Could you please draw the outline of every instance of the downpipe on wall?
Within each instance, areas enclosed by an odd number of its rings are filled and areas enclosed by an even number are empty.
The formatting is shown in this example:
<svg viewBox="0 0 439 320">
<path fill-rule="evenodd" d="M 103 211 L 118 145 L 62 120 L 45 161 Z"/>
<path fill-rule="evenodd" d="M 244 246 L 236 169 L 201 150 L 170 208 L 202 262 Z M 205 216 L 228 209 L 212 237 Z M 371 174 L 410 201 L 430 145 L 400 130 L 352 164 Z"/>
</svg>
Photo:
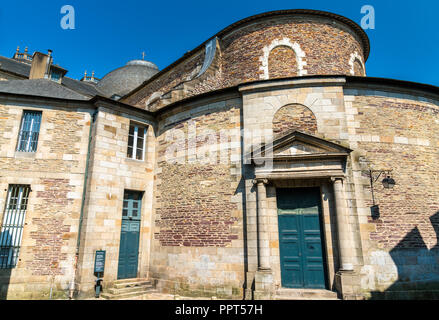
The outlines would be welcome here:
<svg viewBox="0 0 439 320">
<path fill-rule="evenodd" d="M 97 115 L 99 112 L 98 108 L 92 113 L 91 117 L 89 133 L 88 150 L 87 154 L 85 171 L 81 206 L 80 216 L 78 230 L 77 242 L 74 262 L 73 271 L 73 275 L 69 287 L 69 300 L 73 300 L 76 289 L 76 281 L 78 268 L 79 252 L 80 246 L 81 232 L 83 220 L 87 186 L 90 157 L 91 152 L 92 132 L 96 119 Z"/>
</svg>

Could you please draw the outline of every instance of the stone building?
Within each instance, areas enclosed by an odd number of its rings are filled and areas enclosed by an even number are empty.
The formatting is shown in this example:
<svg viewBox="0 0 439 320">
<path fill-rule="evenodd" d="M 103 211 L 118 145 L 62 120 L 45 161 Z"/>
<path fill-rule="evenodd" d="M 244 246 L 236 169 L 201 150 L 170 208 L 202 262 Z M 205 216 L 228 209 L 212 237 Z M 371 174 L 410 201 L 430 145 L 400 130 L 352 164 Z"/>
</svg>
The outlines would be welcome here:
<svg viewBox="0 0 439 320">
<path fill-rule="evenodd" d="M 137 59 L 99 79 L 85 75 L 81 82 L 67 77 L 67 70 L 54 64 L 52 54 L 17 52 L 12 59 L 0 57 L 0 119 L 0 285 L 2 298 L 92 297 L 95 287 L 94 263 L 96 251 L 105 250 L 104 296 L 108 298 L 132 297 L 152 288 L 165 293 L 235 299 L 268 299 L 316 296 L 348 299 L 381 298 L 439 298 L 439 278 L 439 166 L 439 92 L 437 86 L 366 76 L 365 64 L 371 48 L 366 34 L 355 22 L 336 14 L 311 10 L 283 10 L 256 15 L 230 25 L 161 71 L 153 63 Z"/>
</svg>

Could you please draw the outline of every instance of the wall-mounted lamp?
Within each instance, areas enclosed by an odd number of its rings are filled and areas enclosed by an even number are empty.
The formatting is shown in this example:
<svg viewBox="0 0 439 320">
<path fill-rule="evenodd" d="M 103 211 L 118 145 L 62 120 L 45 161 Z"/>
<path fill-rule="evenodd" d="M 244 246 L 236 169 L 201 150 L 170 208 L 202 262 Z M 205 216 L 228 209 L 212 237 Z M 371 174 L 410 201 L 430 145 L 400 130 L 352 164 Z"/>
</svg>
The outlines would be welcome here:
<svg viewBox="0 0 439 320">
<path fill-rule="evenodd" d="M 394 179 L 389 176 L 388 176 L 382 180 L 382 185 L 383 183 L 384 188 L 390 189 L 394 187 L 395 183 L 396 184 Z"/>
<path fill-rule="evenodd" d="M 371 189 L 373 204 L 375 207 L 375 201 L 373 185 L 383 174 L 386 176 L 382 181 L 383 187 L 387 189 L 392 189 L 395 185 L 396 184 L 395 180 L 391 177 L 390 172 L 391 174 L 392 170 L 369 170 L 369 174 L 370 180 Z M 376 172 L 377 173 L 379 174 L 375 177 Z"/>
</svg>

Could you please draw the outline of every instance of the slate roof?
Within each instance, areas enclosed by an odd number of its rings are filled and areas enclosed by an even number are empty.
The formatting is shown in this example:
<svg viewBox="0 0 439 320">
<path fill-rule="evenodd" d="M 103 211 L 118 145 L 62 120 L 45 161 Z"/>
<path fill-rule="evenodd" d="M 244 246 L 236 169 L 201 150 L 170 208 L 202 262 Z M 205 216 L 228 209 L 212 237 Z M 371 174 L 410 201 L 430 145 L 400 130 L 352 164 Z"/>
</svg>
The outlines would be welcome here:
<svg viewBox="0 0 439 320">
<path fill-rule="evenodd" d="M 91 98 L 89 96 L 82 94 L 70 89 L 65 86 L 50 80 L 44 79 L 35 79 L 31 80 L 22 80 L 0 81 L 0 92 L 27 95 L 46 97 L 58 98 L 74 100 L 88 100 Z"/>
<path fill-rule="evenodd" d="M 81 96 L 85 95 L 86 96 L 93 97 L 97 95 L 103 95 L 97 88 L 95 84 L 80 81 L 67 77 L 63 77 L 62 81 L 62 85 L 67 89 L 73 90 Z M 23 81 L 29 78 L 30 73 L 31 65 L 8 58 L 0 56 L 0 71 L 4 71 L 23 77 Z M 33 90 L 35 83 L 29 83 L 25 85 L 29 90 L 31 92 L 35 91 Z M 16 81 L 6 86 L 8 90 L 12 90 L 11 85 L 19 84 Z M 53 89 L 49 92 L 55 92 L 52 90 L 57 90 L 57 94 L 61 93 L 61 89 Z M 5 88 L 4 83 L 0 88 Z M 45 88 L 51 87 L 50 85 L 46 85 Z M 18 87 L 15 91 L 20 90 Z M 65 91 L 68 96 L 67 92 L 69 91 Z M 23 83 L 19 83 L 21 85 Z"/>
<path fill-rule="evenodd" d="M 5 71 L 17 75 L 28 78 L 30 74 L 31 65 L 21 62 L 16 61 L 13 59 L 8 58 L 1 56 L 0 57 L 0 69 L 1 71 Z"/>
<path fill-rule="evenodd" d="M 109 73 L 102 78 L 97 85 L 98 90 L 108 97 L 110 97 L 114 95 L 123 96 L 127 94 L 155 75 L 159 70 L 157 66 L 149 61 L 138 60 L 134 60 L 129 62 L 124 66 L 114 70 Z"/>
<path fill-rule="evenodd" d="M 71 78 L 65 77 L 63 77 L 62 82 L 62 84 L 68 88 L 77 92 L 81 94 L 90 96 L 92 97 L 96 95 L 102 95 L 102 94 L 97 88 L 95 84 L 93 84 L 76 80 Z"/>
</svg>

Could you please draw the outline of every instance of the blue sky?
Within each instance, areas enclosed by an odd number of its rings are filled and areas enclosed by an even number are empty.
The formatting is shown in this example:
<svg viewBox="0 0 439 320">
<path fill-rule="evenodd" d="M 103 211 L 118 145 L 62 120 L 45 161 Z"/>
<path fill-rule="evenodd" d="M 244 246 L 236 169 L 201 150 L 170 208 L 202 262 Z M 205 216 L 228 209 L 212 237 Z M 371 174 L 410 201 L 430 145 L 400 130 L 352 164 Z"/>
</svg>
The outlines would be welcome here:
<svg viewBox="0 0 439 320">
<path fill-rule="evenodd" d="M 155 63 L 162 69 L 227 26 L 239 20 L 255 14 L 273 10 L 288 9 L 314 9 L 328 11 L 343 15 L 360 24 L 362 18 L 361 9 L 362 5 L 371 5 L 375 8 L 376 20 L 375 30 L 366 30 L 371 42 L 371 54 L 366 64 L 368 76 L 392 78 L 431 84 L 439 86 L 439 27 L 436 15 L 439 10 L 439 2 L 428 0 L 409 1 L 367 0 L 334 1 L 254 0 L 224 0 L 220 1 L 198 0 L 175 1 L 93 0 L 61 0 L 39 1 L 20 0 L 22 1 L 2 1 L 0 8 L 0 55 L 11 57 L 18 45 L 23 48 L 28 45 L 30 52 L 53 50 L 55 62 L 69 70 L 68 76 L 75 78 L 82 77 L 84 70 L 95 70 L 98 77 L 102 77 L 110 71 L 125 64 L 129 60 L 141 58 L 141 52 L 146 51 L 146 59 Z M 76 30 L 63 30 L 60 26 L 61 15 L 60 10 L 63 5 L 72 5 L 76 12 Z"/>
</svg>

